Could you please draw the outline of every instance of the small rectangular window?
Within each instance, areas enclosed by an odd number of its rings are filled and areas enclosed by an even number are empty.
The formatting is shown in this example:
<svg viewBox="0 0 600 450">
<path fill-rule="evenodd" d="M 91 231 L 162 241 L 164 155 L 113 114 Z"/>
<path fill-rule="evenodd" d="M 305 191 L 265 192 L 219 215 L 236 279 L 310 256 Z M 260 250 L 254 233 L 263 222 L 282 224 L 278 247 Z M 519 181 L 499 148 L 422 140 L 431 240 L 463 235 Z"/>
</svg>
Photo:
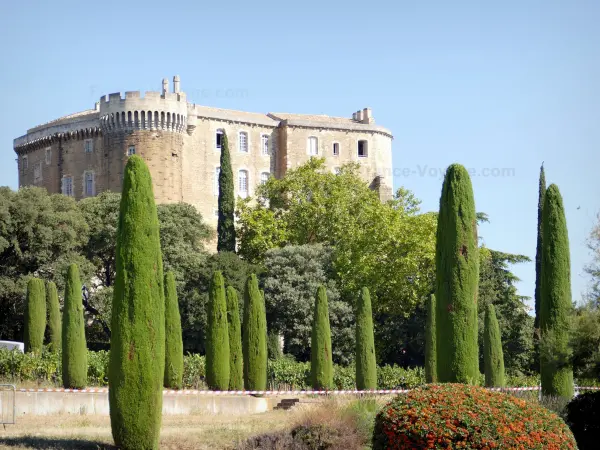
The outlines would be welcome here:
<svg viewBox="0 0 600 450">
<path fill-rule="evenodd" d="M 269 136 L 267 135 L 261 135 L 261 151 L 262 155 L 269 155 Z"/>
<path fill-rule="evenodd" d="M 219 217 L 219 213 L 218 209 L 213 209 L 213 211 L 214 217 L 218 218 Z"/>
<path fill-rule="evenodd" d="M 262 172 L 261 174 L 260 183 L 263 184 L 267 183 L 268 179 L 269 181 L 270 173 L 268 172 Z"/>
<path fill-rule="evenodd" d="M 240 170 L 239 173 L 238 177 L 239 181 L 239 188 L 240 196 L 245 198 L 248 194 L 248 172 L 245 170 Z"/>
<path fill-rule="evenodd" d="M 34 182 L 38 182 L 41 180 L 42 176 L 42 162 L 41 162 L 34 164 Z"/>
<path fill-rule="evenodd" d="M 318 155 L 318 141 L 316 137 L 309 137 L 308 142 L 308 151 L 309 155 L 314 156 Z"/>
<path fill-rule="evenodd" d="M 247 153 L 248 151 L 248 136 L 246 132 L 240 132 L 239 135 L 239 151 Z"/>
<path fill-rule="evenodd" d="M 85 195 L 88 196 L 93 196 L 94 194 L 94 173 L 92 172 L 85 172 Z"/>
<path fill-rule="evenodd" d="M 361 157 L 367 157 L 368 155 L 368 144 L 366 140 L 362 140 L 358 141 L 358 156 Z"/>
<path fill-rule="evenodd" d="M 339 156 L 339 143 L 333 143 L 333 155 L 335 156 Z"/>
<path fill-rule="evenodd" d="M 62 191 L 63 195 L 69 196 L 73 196 L 73 194 L 72 177 L 68 176 L 64 176 L 66 177 L 63 177 L 62 187 Z"/>
<path fill-rule="evenodd" d="M 222 130 L 218 130 L 216 133 L 216 148 L 217 150 L 221 150 L 222 146 L 223 136 L 223 132 Z"/>
<path fill-rule="evenodd" d="M 220 167 L 216 167 L 215 171 L 214 180 L 214 186 L 213 191 L 215 196 L 218 196 L 219 194 L 219 183 Z"/>
<path fill-rule="evenodd" d="M 135 155 L 136 151 L 135 150 L 135 146 L 131 145 L 133 146 L 129 146 L 128 151 L 128 156 L 130 156 Z"/>
<path fill-rule="evenodd" d="M 45 161 L 47 165 L 50 165 L 51 163 L 51 158 L 52 152 L 51 148 L 47 148 L 46 150 L 45 148 Z"/>
<path fill-rule="evenodd" d="M 86 153 L 90 153 L 93 152 L 93 141 L 90 139 L 86 139 L 84 142 L 84 148 Z"/>
<path fill-rule="evenodd" d="M 336 167 L 334 168 L 334 172 L 336 175 L 340 174 L 341 170 L 340 167 Z"/>
<path fill-rule="evenodd" d="M 22 166 L 24 170 L 27 169 L 28 169 L 28 158 L 27 156 L 23 156 L 22 162 Z"/>
</svg>

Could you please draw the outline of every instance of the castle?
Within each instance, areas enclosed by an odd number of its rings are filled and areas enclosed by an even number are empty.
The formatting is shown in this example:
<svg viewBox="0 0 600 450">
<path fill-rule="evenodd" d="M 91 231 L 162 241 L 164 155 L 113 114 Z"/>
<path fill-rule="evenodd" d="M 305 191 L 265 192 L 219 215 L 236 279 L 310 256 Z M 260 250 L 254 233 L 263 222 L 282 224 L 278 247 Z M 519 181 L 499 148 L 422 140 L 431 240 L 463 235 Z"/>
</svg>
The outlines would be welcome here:
<svg viewBox="0 0 600 450">
<path fill-rule="evenodd" d="M 19 186 L 33 185 L 46 188 L 49 193 L 62 193 L 78 200 L 108 190 L 120 193 L 125 165 L 129 156 L 137 154 L 144 158 L 151 172 L 156 200 L 160 203 L 185 202 L 194 205 L 210 225 L 216 228 L 220 152 L 223 132 L 227 134 L 237 197 L 253 196 L 256 186 L 271 177 L 282 177 L 288 169 L 301 165 L 312 156 L 324 157 L 328 169 L 334 172 L 342 165 L 351 161 L 360 163 L 362 176 L 384 201 L 392 197 L 391 169 L 392 165 L 391 131 L 375 124 L 370 108 L 357 111 L 349 118 L 281 113 L 262 114 L 215 108 L 189 103 L 181 87 L 180 78 L 176 75 L 173 79 L 173 92 L 169 92 L 168 79 L 162 81 L 162 92 L 145 92 L 144 97 L 137 91 L 111 94 L 100 99 L 93 109 L 75 113 L 29 129 L 25 135 L 14 140 L 14 149 L 18 156 Z"/>
</svg>

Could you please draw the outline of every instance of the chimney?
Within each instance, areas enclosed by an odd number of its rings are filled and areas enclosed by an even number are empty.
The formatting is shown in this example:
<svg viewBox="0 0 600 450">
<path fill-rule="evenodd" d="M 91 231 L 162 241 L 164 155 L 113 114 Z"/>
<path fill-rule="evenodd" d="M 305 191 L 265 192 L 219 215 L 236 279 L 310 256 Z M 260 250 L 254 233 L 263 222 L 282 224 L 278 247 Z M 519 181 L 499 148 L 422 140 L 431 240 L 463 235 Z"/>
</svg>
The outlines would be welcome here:
<svg viewBox="0 0 600 450">
<path fill-rule="evenodd" d="M 173 81 L 174 93 L 180 93 L 180 78 L 177 74 L 173 77 Z"/>
<path fill-rule="evenodd" d="M 356 112 L 356 120 L 360 122 L 362 122 L 363 118 L 362 115 L 362 110 L 361 112 L 360 110 Z"/>
<path fill-rule="evenodd" d="M 362 122 L 366 124 L 374 123 L 374 121 L 372 117 L 372 112 L 370 108 L 365 108 L 363 109 Z"/>
<path fill-rule="evenodd" d="M 163 96 L 170 91 L 169 90 L 168 84 L 169 86 L 168 80 L 167 78 L 163 78 L 162 85 L 162 94 Z"/>
</svg>

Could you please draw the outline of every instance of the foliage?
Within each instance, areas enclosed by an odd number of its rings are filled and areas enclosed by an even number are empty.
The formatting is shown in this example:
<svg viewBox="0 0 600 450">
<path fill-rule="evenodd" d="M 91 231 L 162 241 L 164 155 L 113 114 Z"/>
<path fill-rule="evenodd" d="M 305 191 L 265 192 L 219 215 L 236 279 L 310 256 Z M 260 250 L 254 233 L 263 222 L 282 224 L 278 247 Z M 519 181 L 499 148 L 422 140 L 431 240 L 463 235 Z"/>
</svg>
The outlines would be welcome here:
<svg viewBox="0 0 600 450">
<path fill-rule="evenodd" d="M 591 288 L 588 294 L 588 300 L 600 308 L 600 212 L 597 216 L 597 221 L 591 231 L 587 242 L 588 247 L 592 254 L 592 262 L 585 267 L 586 271 L 591 278 Z"/>
<path fill-rule="evenodd" d="M 24 187 L 15 192 L 6 187 L 0 187 L 0 266 L 0 339 L 23 341 L 23 336 L 26 284 L 32 275 L 48 281 L 54 281 L 61 290 L 64 286 L 63 274 L 66 267 L 73 262 L 78 263 L 87 278 L 90 266 L 78 252 L 87 240 L 88 227 L 76 204 L 74 199 L 59 194 L 49 195 L 45 189 L 36 187 Z"/>
<path fill-rule="evenodd" d="M 272 249 L 266 252 L 264 263 L 265 270 L 264 285 L 266 300 L 267 321 L 270 330 L 284 336 L 284 351 L 302 362 L 310 359 L 310 338 L 313 316 L 314 296 L 319 285 L 324 285 L 327 290 L 332 334 L 333 360 L 337 363 L 348 364 L 354 359 L 355 345 L 354 316 L 350 305 L 341 299 L 337 283 L 335 282 L 332 264 L 332 250 L 319 244 L 296 246 L 290 245 L 280 249 Z"/>
<path fill-rule="evenodd" d="M 573 370 L 569 356 L 569 336 L 571 304 L 570 259 L 567 227 L 562 198 L 557 185 L 551 184 L 546 191 L 543 210 L 543 240 L 541 286 L 540 321 L 541 336 L 540 351 L 540 369 L 543 394 L 571 398 L 573 394 Z M 546 346 L 545 352 L 541 350 L 542 345 Z"/>
<path fill-rule="evenodd" d="M 500 331 L 493 304 L 488 304 L 485 317 L 484 336 L 484 350 L 485 382 L 485 387 L 505 387 L 504 359 L 502 351 L 502 344 L 500 335 Z"/>
<path fill-rule="evenodd" d="M 268 358 L 271 360 L 275 360 L 283 357 L 283 354 L 280 343 L 280 338 L 278 334 L 270 330 L 267 335 L 267 344 Z"/>
<path fill-rule="evenodd" d="M 364 286 L 370 289 L 375 311 L 411 312 L 415 305 L 430 287 L 433 276 L 435 214 L 418 214 L 418 203 L 409 191 L 399 190 L 394 201 L 382 203 L 377 195 L 360 177 L 360 166 L 356 163 L 345 165 L 337 176 L 325 168 L 324 159 L 312 158 L 305 165 L 288 171 L 282 179 L 273 178 L 257 189 L 257 197 L 238 202 L 237 211 L 239 222 L 240 253 L 250 261 L 262 262 L 268 249 L 290 245 L 321 244 L 335 248 L 333 266 L 343 294 L 352 297 Z"/>
<path fill-rule="evenodd" d="M 227 317 L 227 304 L 225 288 L 222 273 L 216 270 L 210 285 L 210 294 L 207 313 L 208 321 L 208 331 L 206 347 L 206 366 L 207 382 L 210 388 L 214 390 L 227 390 L 229 386 L 230 370 L 230 359 L 229 336 Z"/>
<path fill-rule="evenodd" d="M 218 181 L 219 190 L 218 201 L 218 217 L 217 234 L 218 238 L 217 251 L 235 252 L 236 248 L 236 238 L 234 217 L 235 209 L 234 182 L 227 134 L 223 131 L 221 144 L 220 167 Z"/>
<path fill-rule="evenodd" d="M 582 393 L 569 402 L 566 407 L 566 421 L 575 437 L 579 450 L 592 450 L 598 448 L 598 436 L 600 436 L 600 391 Z"/>
<path fill-rule="evenodd" d="M 590 301 L 585 304 L 577 307 L 572 321 L 571 336 L 571 344 L 573 360 L 573 366 L 576 376 L 580 377 L 600 379 L 600 304 Z"/>
<path fill-rule="evenodd" d="M 373 440 L 373 450 L 393 448 L 398 449 L 431 448 L 443 449 L 466 448 L 474 449 L 507 448 L 548 449 L 548 448 L 577 449 L 572 433 L 560 418 L 548 410 L 525 400 L 506 394 L 491 391 L 477 387 L 458 384 L 447 384 L 441 385 L 431 384 L 399 396 L 383 407 L 376 418 Z"/>
<path fill-rule="evenodd" d="M 183 349 L 181 323 L 177 295 L 175 279 L 172 272 L 168 271 L 165 276 L 165 358 L 164 388 L 182 389 L 183 365 Z"/>
<path fill-rule="evenodd" d="M 40 353 L 42 349 L 44 341 L 44 335 L 46 324 L 46 306 L 44 281 L 38 278 L 32 278 L 28 281 L 26 296 L 24 334 L 24 351 L 27 353 Z"/>
<path fill-rule="evenodd" d="M 244 386 L 243 379 L 243 364 L 242 343 L 238 293 L 232 286 L 228 286 L 226 290 L 228 328 L 229 338 L 230 371 L 229 390 L 242 390 Z"/>
<path fill-rule="evenodd" d="M 479 268 L 477 233 L 477 223 L 472 185 L 467 171 L 462 165 L 454 164 L 447 169 L 440 199 L 436 244 L 436 335 L 437 375 L 440 382 L 452 382 L 475 383 L 479 375 L 478 362 L 478 342 L 477 303 Z"/>
<path fill-rule="evenodd" d="M 48 320 L 47 327 L 49 339 L 49 347 L 51 351 L 58 352 L 62 349 L 62 331 L 60 307 L 56 285 L 53 281 L 46 284 L 46 307 L 48 314 Z"/>
<path fill-rule="evenodd" d="M 362 288 L 358 301 L 356 319 L 356 355 L 355 359 L 356 369 L 356 385 L 358 390 L 363 390 L 376 389 L 377 385 L 377 370 L 374 340 L 372 312 L 370 294 L 368 288 Z"/>
<path fill-rule="evenodd" d="M 265 390 L 267 383 L 267 331 L 265 307 L 264 299 L 259 290 L 258 284 L 258 280 L 255 274 L 251 274 L 248 278 L 244 292 L 243 329 L 243 339 L 242 343 L 243 355 L 243 364 L 244 386 L 246 390 Z"/>
<path fill-rule="evenodd" d="M 333 383 L 333 367 L 331 348 L 331 337 L 327 297 L 325 286 L 319 286 L 317 290 L 316 295 L 313 316 L 313 323 L 311 337 L 311 378 L 313 389 L 318 390 L 331 390 Z"/>
<path fill-rule="evenodd" d="M 165 308 L 163 267 L 159 236 L 159 225 L 149 170 L 141 157 L 134 155 L 128 159 L 125 171 L 118 226 L 116 250 L 116 272 L 112 312 L 110 365 L 109 376 L 110 383 L 109 398 L 112 434 L 117 446 L 127 449 L 140 448 L 150 449 L 158 448 L 162 411 L 162 390 L 164 378 L 165 350 Z"/>
<path fill-rule="evenodd" d="M 436 348 L 436 324 L 435 320 L 436 304 L 435 295 L 432 294 L 429 298 L 427 304 L 427 317 L 425 333 L 425 371 L 427 383 L 433 383 L 437 382 L 437 371 Z"/>
<path fill-rule="evenodd" d="M 88 364 L 86 359 L 87 355 L 87 348 L 85 336 L 85 326 L 82 299 L 82 291 L 78 268 L 75 263 L 69 266 L 66 276 L 64 304 L 62 326 L 62 368 L 63 386 L 66 388 L 82 388 L 86 386 Z"/>
<path fill-rule="evenodd" d="M 546 184 L 544 168 L 542 163 L 540 170 L 538 193 L 537 226 L 537 238 L 535 262 L 535 270 L 536 274 L 535 285 L 534 300 L 535 312 L 534 329 L 536 341 L 533 343 L 536 347 L 535 353 L 534 364 L 535 369 L 539 371 L 539 354 L 537 350 L 537 338 L 539 338 L 540 316 L 541 282 L 542 260 L 543 238 L 543 226 L 542 228 L 544 198 L 546 190 Z"/>
</svg>

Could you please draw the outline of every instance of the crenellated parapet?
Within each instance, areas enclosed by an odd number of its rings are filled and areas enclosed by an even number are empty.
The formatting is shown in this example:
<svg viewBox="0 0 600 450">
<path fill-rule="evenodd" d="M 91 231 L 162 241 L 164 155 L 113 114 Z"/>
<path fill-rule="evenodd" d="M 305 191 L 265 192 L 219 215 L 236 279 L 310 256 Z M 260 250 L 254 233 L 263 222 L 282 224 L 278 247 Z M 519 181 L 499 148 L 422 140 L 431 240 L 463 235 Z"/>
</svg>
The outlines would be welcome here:
<svg viewBox="0 0 600 450">
<path fill-rule="evenodd" d="M 146 92 L 142 97 L 139 91 L 126 92 L 123 98 L 120 93 L 113 93 L 100 99 L 100 125 L 104 133 L 110 133 L 122 131 L 145 130 L 158 130 L 182 133 L 187 131 L 188 111 L 187 102 L 185 93 L 153 92 Z"/>
</svg>

